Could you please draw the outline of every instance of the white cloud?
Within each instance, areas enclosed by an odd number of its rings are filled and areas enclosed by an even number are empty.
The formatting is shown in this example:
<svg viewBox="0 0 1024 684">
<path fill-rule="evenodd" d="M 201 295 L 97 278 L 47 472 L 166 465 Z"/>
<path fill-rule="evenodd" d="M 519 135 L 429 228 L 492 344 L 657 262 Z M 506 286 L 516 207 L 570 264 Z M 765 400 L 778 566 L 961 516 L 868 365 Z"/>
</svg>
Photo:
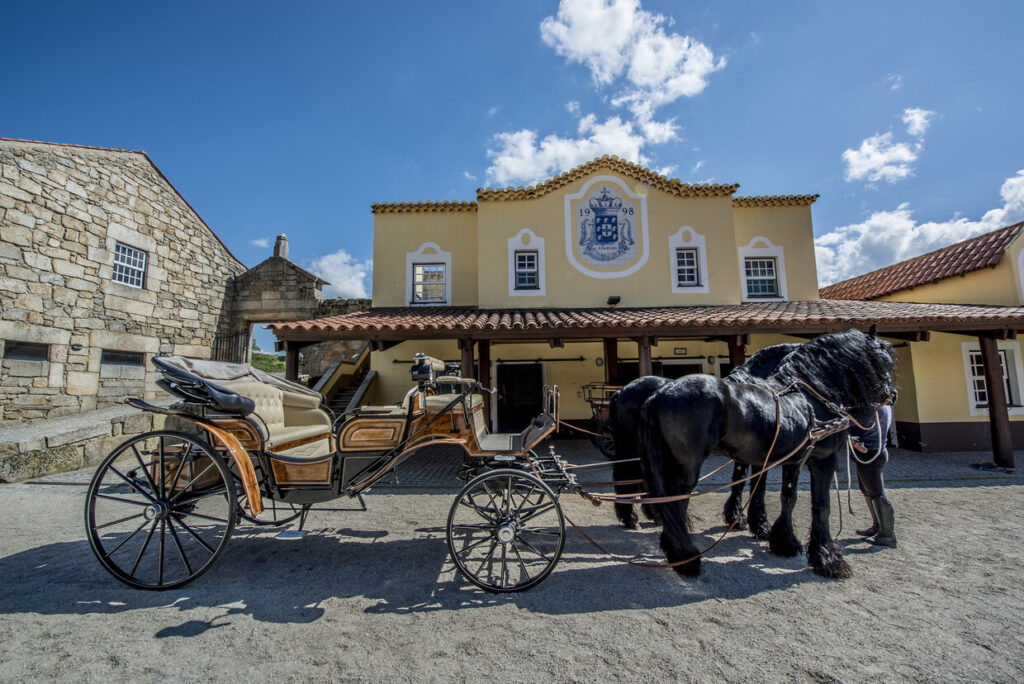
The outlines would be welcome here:
<svg viewBox="0 0 1024 684">
<path fill-rule="evenodd" d="M 309 266 L 309 270 L 323 278 L 331 284 L 324 289 L 324 298 L 364 298 L 368 297 L 367 283 L 372 269 L 372 260 L 360 262 L 343 249 L 336 252 L 314 259 Z"/>
<path fill-rule="evenodd" d="M 680 128 L 674 119 L 658 120 L 654 117 L 658 107 L 701 92 L 707 85 L 708 75 L 725 66 L 725 59 L 717 59 L 706 45 L 690 37 L 667 31 L 675 23 L 665 17 L 642 10 L 639 0 L 561 0 L 556 15 L 545 18 L 539 27 L 543 41 L 571 63 L 586 65 L 596 86 L 612 88 L 611 106 L 627 108 L 632 117 L 612 116 L 599 123 L 596 114 L 582 115 L 580 103 L 574 100 L 564 105 L 570 114 L 581 116 L 574 138 L 552 134 L 542 137 L 538 131 L 527 129 L 497 134 L 488 152 L 491 162 L 486 174 L 489 180 L 498 184 L 522 183 L 531 184 L 601 155 L 614 155 L 643 165 L 651 163 L 644 147 L 678 141 Z M 662 168 L 672 174 L 676 166 Z"/>
<path fill-rule="evenodd" d="M 696 173 L 706 162 L 706 160 L 699 160 L 693 167 L 691 170 L 691 174 L 696 174 Z"/>
<path fill-rule="evenodd" d="M 270 239 L 267 237 L 259 237 L 261 238 L 256 238 L 250 241 L 250 245 L 260 248 L 266 248 L 270 246 Z"/>
<path fill-rule="evenodd" d="M 890 91 L 897 91 L 901 89 L 902 85 L 903 77 L 899 74 L 891 73 L 886 75 L 885 81 L 890 84 Z"/>
<path fill-rule="evenodd" d="M 499 145 L 498 149 L 487 151 L 492 163 L 487 172 L 488 178 L 502 186 L 517 181 L 531 184 L 604 154 L 611 154 L 641 164 L 649 164 L 649 159 L 640 152 L 645 140 L 634 128 L 632 123 L 614 116 L 602 123 L 598 123 L 595 115 L 590 114 L 580 120 L 576 138 L 565 138 L 551 134 L 538 142 L 536 132 L 526 129 L 510 133 L 498 134 L 495 138 Z"/>
<path fill-rule="evenodd" d="M 977 221 L 957 216 L 949 221 L 917 223 L 909 203 L 903 203 L 892 211 L 875 212 L 864 222 L 839 227 L 815 240 L 816 256 L 819 280 L 822 285 L 834 283 L 884 267 L 1013 223 L 1024 219 L 1024 168 L 1003 183 L 1000 190 L 1003 206 L 988 211 Z"/>
<path fill-rule="evenodd" d="M 708 75 L 726 66 L 724 58 L 716 58 L 707 46 L 689 36 L 666 32 L 663 25 L 673 26 L 664 16 L 641 10 L 639 0 L 561 0 L 556 17 L 546 17 L 541 24 L 541 34 L 543 41 L 570 62 L 586 64 L 597 86 L 608 86 L 620 78 L 624 79 L 623 88 L 611 102 L 616 106 L 626 105 L 639 121 L 650 120 L 656 108 L 685 96 L 694 96 L 706 88 Z"/>
<path fill-rule="evenodd" d="M 893 134 L 889 132 L 872 136 L 863 140 L 858 150 L 846 149 L 842 154 L 842 158 L 846 164 L 845 179 L 849 181 L 865 179 L 871 182 L 883 180 L 894 183 L 907 177 L 913 173 L 911 165 L 917 158 L 917 153 L 910 144 L 903 142 L 893 142 Z"/>
<path fill-rule="evenodd" d="M 492 118 L 496 116 L 501 110 L 501 105 L 497 105 L 490 108 L 487 113 L 487 118 Z"/>
<path fill-rule="evenodd" d="M 908 133 L 919 138 L 923 136 L 930 124 L 931 120 L 935 115 L 934 111 L 927 110 L 919 108 L 906 108 L 903 113 L 902 120 L 907 126 Z"/>
<path fill-rule="evenodd" d="M 477 180 L 476 176 L 472 174 L 467 171 L 463 171 L 463 177 L 468 180 L 471 181 L 475 181 Z"/>
</svg>

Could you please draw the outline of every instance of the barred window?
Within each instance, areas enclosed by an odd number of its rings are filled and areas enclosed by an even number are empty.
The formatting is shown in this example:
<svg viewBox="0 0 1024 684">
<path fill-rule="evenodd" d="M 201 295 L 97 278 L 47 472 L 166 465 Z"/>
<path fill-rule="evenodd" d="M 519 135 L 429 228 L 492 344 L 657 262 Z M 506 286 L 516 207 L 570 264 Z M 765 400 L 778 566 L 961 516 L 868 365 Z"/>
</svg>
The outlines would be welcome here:
<svg viewBox="0 0 1024 684">
<path fill-rule="evenodd" d="M 701 285 L 700 278 L 700 273 L 697 249 L 693 248 L 676 248 L 676 283 L 678 287 L 698 287 Z"/>
<path fill-rule="evenodd" d="M 747 289 L 747 296 L 751 298 L 763 297 L 768 298 L 779 296 L 779 289 L 776 264 L 776 258 L 745 258 L 745 270 Z"/>
<path fill-rule="evenodd" d="M 145 356 L 143 352 L 128 352 L 124 351 L 103 349 L 101 352 L 101 365 L 134 366 L 145 366 L 144 360 Z"/>
<path fill-rule="evenodd" d="M 118 242 L 115 247 L 113 271 L 113 280 L 131 287 L 144 288 L 147 254 L 143 251 Z"/>
<path fill-rule="evenodd" d="M 515 290 L 534 290 L 539 289 L 538 251 L 515 251 Z"/>
<path fill-rule="evenodd" d="M 444 263 L 430 263 L 426 264 L 413 264 L 413 303 L 445 303 L 446 276 Z"/>
</svg>

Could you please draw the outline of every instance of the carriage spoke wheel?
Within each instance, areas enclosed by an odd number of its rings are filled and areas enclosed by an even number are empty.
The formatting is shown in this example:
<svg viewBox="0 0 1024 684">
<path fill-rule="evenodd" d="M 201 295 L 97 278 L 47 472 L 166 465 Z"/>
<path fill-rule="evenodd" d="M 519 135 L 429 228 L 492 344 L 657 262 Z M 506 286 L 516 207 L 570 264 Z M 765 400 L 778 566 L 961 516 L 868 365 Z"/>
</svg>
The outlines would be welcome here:
<svg viewBox="0 0 1024 684">
<path fill-rule="evenodd" d="M 596 445 L 603 454 L 608 458 L 612 460 L 616 459 L 615 436 L 610 421 L 608 419 L 601 421 L 598 427 L 594 439 Z"/>
<path fill-rule="evenodd" d="M 514 469 L 503 469 L 486 472 L 473 479 L 462 490 L 451 507 L 447 524 L 447 541 L 451 557 L 461 574 L 478 587 L 495 592 L 512 592 L 525 590 L 541 582 L 555 567 L 563 550 L 565 535 L 564 517 L 557 497 L 548 485 L 532 475 Z"/>
<path fill-rule="evenodd" d="M 88 489 L 85 512 L 86 526 L 90 545 L 103 566 L 122 582 L 141 589 L 169 589 L 182 586 L 207 570 L 222 552 L 235 525 L 237 508 L 231 474 L 222 459 L 205 443 L 194 436 L 175 431 L 155 431 L 134 437 L 117 447 L 99 466 Z"/>
</svg>

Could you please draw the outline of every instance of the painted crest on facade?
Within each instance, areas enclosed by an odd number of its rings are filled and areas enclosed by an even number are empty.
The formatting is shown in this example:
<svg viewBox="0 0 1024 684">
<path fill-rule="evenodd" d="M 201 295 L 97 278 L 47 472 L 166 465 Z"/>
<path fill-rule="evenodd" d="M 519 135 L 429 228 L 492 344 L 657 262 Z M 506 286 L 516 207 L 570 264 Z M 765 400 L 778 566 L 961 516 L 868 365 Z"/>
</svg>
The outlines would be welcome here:
<svg viewBox="0 0 1024 684">
<path fill-rule="evenodd" d="M 612 176 L 599 176 L 588 181 L 580 192 L 566 197 L 567 250 L 571 261 L 577 269 L 594 277 L 607 278 L 621 277 L 633 272 L 645 262 L 647 257 L 645 198 L 630 191 L 621 180 Z"/>
</svg>

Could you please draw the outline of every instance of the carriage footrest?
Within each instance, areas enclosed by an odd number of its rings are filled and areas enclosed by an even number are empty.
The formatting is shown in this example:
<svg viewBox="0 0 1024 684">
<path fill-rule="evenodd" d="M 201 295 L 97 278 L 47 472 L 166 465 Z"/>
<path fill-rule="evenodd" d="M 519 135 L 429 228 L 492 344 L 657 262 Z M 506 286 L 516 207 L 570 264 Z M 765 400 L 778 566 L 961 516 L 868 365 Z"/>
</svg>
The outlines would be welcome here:
<svg viewBox="0 0 1024 684">
<path fill-rule="evenodd" d="M 494 461 L 515 461 L 516 458 L 515 455 L 507 454 L 498 455 L 494 456 Z"/>
<path fill-rule="evenodd" d="M 301 540 L 306 536 L 307 532 L 306 530 L 284 530 L 275 535 L 276 539 L 289 540 Z"/>
</svg>

